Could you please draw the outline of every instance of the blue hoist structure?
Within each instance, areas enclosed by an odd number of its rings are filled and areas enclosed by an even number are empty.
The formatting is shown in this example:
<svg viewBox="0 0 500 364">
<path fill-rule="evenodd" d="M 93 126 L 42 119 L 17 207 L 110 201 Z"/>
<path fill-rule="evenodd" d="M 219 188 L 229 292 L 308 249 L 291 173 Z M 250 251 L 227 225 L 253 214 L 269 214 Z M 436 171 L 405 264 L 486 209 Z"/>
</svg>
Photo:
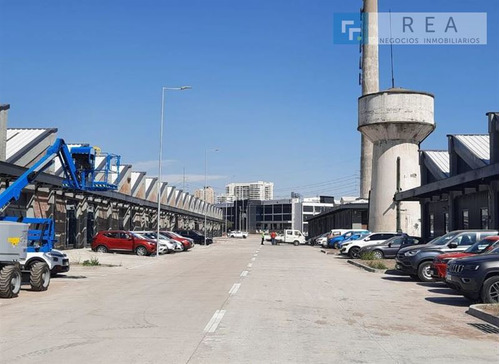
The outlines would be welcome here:
<svg viewBox="0 0 500 364">
<path fill-rule="evenodd" d="M 89 146 L 83 146 L 68 148 L 64 140 L 59 138 L 47 150 L 46 154 L 37 162 L 14 181 L 0 196 L 0 211 L 5 210 L 11 202 L 20 198 L 23 189 L 31 183 L 54 162 L 55 158 L 59 158 L 64 171 L 65 178 L 62 183 L 63 187 L 69 190 L 88 191 L 106 191 L 118 189 L 120 165 L 120 156 L 112 154 L 101 154 L 105 159 L 102 168 L 96 168 L 96 148 Z M 35 218 L 4 216 L 0 220 L 24 222 L 30 224 L 31 228 L 28 233 L 28 251 L 42 251 L 47 252 L 52 250 L 55 240 L 54 220 L 45 218 Z M 110 182 L 113 174 L 117 174 L 115 180 Z"/>
</svg>

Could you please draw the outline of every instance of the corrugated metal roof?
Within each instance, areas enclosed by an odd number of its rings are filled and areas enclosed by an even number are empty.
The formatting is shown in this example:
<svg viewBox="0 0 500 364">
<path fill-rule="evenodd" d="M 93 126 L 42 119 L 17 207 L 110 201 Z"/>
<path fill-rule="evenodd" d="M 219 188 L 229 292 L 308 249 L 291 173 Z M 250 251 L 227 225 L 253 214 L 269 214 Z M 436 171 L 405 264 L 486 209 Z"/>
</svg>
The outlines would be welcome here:
<svg viewBox="0 0 500 364">
<path fill-rule="evenodd" d="M 149 192 L 150 187 L 152 187 L 152 183 L 156 184 L 157 178 L 155 177 L 146 177 L 146 188 Z"/>
<path fill-rule="evenodd" d="M 444 175 L 448 176 L 450 171 L 450 168 L 449 155 L 448 151 L 424 151 L 425 155 L 435 164 Z"/>
<path fill-rule="evenodd" d="M 7 131 L 6 156 L 7 161 L 16 154 L 40 137 L 54 129 L 16 129 L 12 129 L 8 128 Z"/>
<path fill-rule="evenodd" d="M 459 141 L 469 150 L 476 156 L 480 159 L 487 164 L 489 164 L 490 157 L 489 152 L 490 154 L 489 145 L 489 135 L 453 135 Z"/>
<path fill-rule="evenodd" d="M 133 186 L 134 187 L 138 180 L 138 179 L 142 177 L 144 173 L 142 172 L 136 172 L 132 171 L 131 174 L 131 186 Z"/>
</svg>

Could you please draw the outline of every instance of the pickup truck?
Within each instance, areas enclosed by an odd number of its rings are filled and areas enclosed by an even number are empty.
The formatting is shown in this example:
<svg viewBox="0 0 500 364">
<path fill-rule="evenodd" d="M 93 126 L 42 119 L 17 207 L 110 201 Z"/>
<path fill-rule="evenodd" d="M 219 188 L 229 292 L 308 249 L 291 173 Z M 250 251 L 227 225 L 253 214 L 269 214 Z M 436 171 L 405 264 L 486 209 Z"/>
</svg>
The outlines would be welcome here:
<svg viewBox="0 0 500 364">
<path fill-rule="evenodd" d="M 300 244 L 302 245 L 306 244 L 306 240 L 304 234 L 298 230 L 294 230 L 289 229 L 285 230 L 284 229 L 283 238 L 283 242 L 286 243 L 293 243 L 296 247 Z"/>
</svg>

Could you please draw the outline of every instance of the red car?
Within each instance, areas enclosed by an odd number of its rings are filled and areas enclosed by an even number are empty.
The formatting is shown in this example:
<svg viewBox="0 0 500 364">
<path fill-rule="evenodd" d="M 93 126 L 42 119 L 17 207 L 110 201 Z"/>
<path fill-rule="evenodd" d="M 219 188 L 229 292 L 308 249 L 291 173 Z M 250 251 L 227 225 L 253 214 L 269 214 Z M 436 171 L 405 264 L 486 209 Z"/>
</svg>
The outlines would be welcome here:
<svg viewBox="0 0 500 364">
<path fill-rule="evenodd" d="M 101 231 L 96 234 L 92 240 L 91 247 L 93 251 L 104 253 L 112 251 L 134 252 L 138 255 L 143 256 L 152 254 L 156 252 L 156 242 L 152 240 L 141 239 L 127 231 L 119 230 L 113 231 Z"/>
<path fill-rule="evenodd" d="M 431 269 L 431 273 L 432 277 L 438 280 L 444 280 L 446 275 L 448 261 L 454 259 L 466 257 L 484 253 L 492 250 L 498 246 L 499 236 L 489 236 L 482 240 L 477 242 L 464 251 L 462 252 L 447 253 L 439 255 L 434 259 Z"/>
<path fill-rule="evenodd" d="M 186 238 L 173 232 L 167 231 L 160 231 L 161 234 L 166 236 L 171 239 L 182 243 L 183 245 L 184 251 L 186 251 L 194 246 L 194 243 L 192 239 Z"/>
</svg>

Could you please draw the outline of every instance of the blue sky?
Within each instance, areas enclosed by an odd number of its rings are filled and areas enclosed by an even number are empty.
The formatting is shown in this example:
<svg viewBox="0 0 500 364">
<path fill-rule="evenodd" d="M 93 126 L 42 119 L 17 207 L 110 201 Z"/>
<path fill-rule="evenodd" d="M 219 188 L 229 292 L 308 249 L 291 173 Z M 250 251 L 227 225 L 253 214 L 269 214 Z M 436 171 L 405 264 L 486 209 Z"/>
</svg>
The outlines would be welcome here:
<svg viewBox="0 0 500 364">
<path fill-rule="evenodd" d="M 333 13 L 358 12 L 362 1 L 256 0 L 252 1 L 52 0 L 0 0 L 2 11 L 0 25 L 0 103 L 10 103 L 9 127 L 56 127 L 67 142 L 86 142 L 122 156 L 122 161 L 152 175 L 157 174 L 161 101 L 161 87 L 191 85 L 193 90 L 167 93 L 164 148 L 165 172 L 170 183 L 181 187 L 183 170 L 186 175 L 188 188 L 192 190 L 203 186 L 205 150 L 219 148 L 220 152 L 208 152 L 208 180 L 219 193 L 228 182 L 262 180 L 275 182 L 275 196 L 288 196 L 292 190 L 307 195 L 353 195 L 358 190 L 356 177 L 359 173 L 360 134 L 357 130 L 358 66 L 358 46 L 332 44 Z M 488 12 L 488 44 L 484 46 L 394 46 L 396 86 L 435 93 L 436 131 L 422 143 L 422 149 L 446 149 L 446 135 L 453 133 L 486 133 L 486 111 L 498 111 L 498 2 L 488 0 L 422 1 L 379 0 L 379 10 L 398 12 Z M 380 47 L 380 87 L 390 88 L 389 47 Z"/>
</svg>

